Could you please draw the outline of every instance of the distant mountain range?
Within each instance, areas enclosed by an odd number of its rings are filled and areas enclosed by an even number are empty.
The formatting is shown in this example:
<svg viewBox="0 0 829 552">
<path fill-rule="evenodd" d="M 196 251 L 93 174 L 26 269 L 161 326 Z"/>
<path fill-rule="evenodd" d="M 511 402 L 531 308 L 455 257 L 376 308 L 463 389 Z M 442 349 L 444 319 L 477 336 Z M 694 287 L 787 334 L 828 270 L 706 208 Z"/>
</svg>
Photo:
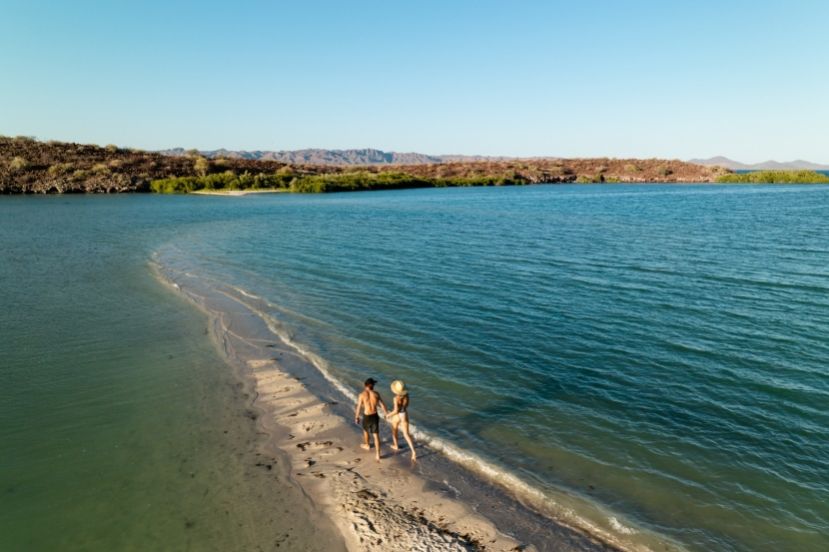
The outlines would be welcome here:
<svg viewBox="0 0 829 552">
<path fill-rule="evenodd" d="M 283 150 L 278 151 L 262 150 L 249 151 L 220 149 L 198 151 L 200 155 L 213 159 L 221 158 L 238 160 L 271 161 L 293 164 L 324 165 L 415 165 L 460 162 L 481 162 L 514 161 L 520 158 L 504 156 L 446 155 L 433 155 L 410 152 L 410 153 L 389 152 L 371 148 L 338 150 L 332 149 L 317 149 Z M 787 162 L 779 162 L 771 160 L 754 164 L 747 164 L 721 156 L 704 159 L 692 159 L 688 162 L 705 166 L 719 166 L 734 170 L 794 170 L 798 169 L 828 171 L 829 166 L 802 160 Z M 181 148 L 162 150 L 158 153 L 174 157 L 190 155 L 194 151 Z M 544 157 L 526 158 L 534 160 L 554 160 L 558 157 Z"/>
<path fill-rule="evenodd" d="M 829 170 L 829 165 L 825 165 L 802 160 L 796 160 L 788 162 L 780 162 L 771 160 L 759 163 L 751 164 L 742 163 L 722 156 L 719 156 L 706 159 L 692 159 L 688 162 L 708 166 L 719 166 L 734 170 L 810 170 L 825 171 Z"/>
<path fill-rule="evenodd" d="M 409 153 L 387 152 L 376 149 L 366 148 L 362 149 L 332 150 L 326 149 L 307 149 L 287 151 L 237 151 L 224 149 L 199 151 L 199 154 L 212 159 L 222 158 L 267 161 L 275 161 L 293 164 L 333 165 L 414 165 L 466 161 L 498 161 L 512 159 L 507 157 L 467 156 L 461 155 L 431 155 L 416 153 Z M 182 156 L 190 154 L 193 150 L 186 150 L 182 148 L 175 148 L 158 152 L 165 155 L 176 156 Z"/>
</svg>

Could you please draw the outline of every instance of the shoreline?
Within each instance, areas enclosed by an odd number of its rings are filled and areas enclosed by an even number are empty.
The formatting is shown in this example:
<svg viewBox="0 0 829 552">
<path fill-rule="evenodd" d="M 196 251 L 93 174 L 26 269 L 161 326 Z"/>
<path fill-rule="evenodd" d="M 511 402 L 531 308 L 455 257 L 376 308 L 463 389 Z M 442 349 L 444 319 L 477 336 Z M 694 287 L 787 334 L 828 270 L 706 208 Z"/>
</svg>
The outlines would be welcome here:
<svg viewBox="0 0 829 552">
<path fill-rule="evenodd" d="M 288 190 L 284 189 L 263 189 L 261 190 L 199 190 L 190 192 L 187 194 L 194 195 L 225 196 L 243 196 L 257 194 L 288 193 Z"/>
<path fill-rule="evenodd" d="M 569 500 L 555 507 L 555 501 L 568 498 L 557 494 L 554 501 L 529 487 L 506 470 L 486 463 L 471 467 L 476 458 L 414 428 L 419 460 L 417 465 L 410 464 L 406 447 L 396 455 L 391 454 L 387 424 L 381 430 L 383 461 L 377 465 L 373 453 L 360 449 L 361 433 L 350 421 L 352 390 L 346 389 L 277 328 L 253 305 L 262 300 L 242 289 L 201 278 L 176 265 L 166 266 L 153 262 L 158 278 L 191 301 L 211 319 L 211 339 L 252 393 L 255 418 L 264 435 L 263 450 L 288 460 L 290 480 L 301 488 L 314 507 L 338 528 L 349 550 L 379 550 L 393 541 L 402 550 L 498 550 L 615 551 L 682 550 L 682 546 L 660 539 L 635 542 L 618 538 L 585 519 L 579 519 Z"/>
</svg>

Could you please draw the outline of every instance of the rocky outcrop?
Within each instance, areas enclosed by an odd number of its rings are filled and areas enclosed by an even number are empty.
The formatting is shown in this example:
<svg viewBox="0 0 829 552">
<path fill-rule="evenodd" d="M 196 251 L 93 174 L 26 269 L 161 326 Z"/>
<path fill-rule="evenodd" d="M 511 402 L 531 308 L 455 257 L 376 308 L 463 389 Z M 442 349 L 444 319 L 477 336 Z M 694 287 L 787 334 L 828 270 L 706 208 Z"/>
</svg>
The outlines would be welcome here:
<svg viewBox="0 0 829 552">
<path fill-rule="evenodd" d="M 42 142 L 26 137 L 0 137 L 0 193 L 104 193 L 147 192 L 152 180 L 174 176 L 185 176 L 197 174 L 197 158 L 185 156 L 176 157 L 166 156 L 158 153 L 117 147 L 112 145 L 104 147 L 71 143 L 53 142 Z M 214 164 L 213 170 L 225 170 L 258 172 L 279 170 L 285 163 L 261 162 L 240 159 L 221 164 Z"/>
</svg>

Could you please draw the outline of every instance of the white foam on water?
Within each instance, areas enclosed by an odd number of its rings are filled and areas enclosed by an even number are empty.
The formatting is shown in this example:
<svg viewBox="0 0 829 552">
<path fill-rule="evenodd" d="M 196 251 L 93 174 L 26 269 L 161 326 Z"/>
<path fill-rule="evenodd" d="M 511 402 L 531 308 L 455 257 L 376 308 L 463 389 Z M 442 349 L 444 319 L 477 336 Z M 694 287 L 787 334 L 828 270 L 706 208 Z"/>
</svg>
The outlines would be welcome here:
<svg viewBox="0 0 829 552">
<path fill-rule="evenodd" d="M 622 524 L 614 515 L 609 518 L 610 525 L 617 531 L 623 534 L 633 534 L 637 532 L 635 530 Z"/>
<path fill-rule="evenodd" d="M 246 297 L 257 300 L 262 300 L 260 297 L 245 290 L 241 288 L 235 286 L 231 286 L 231 288 Z"/>
</svg>

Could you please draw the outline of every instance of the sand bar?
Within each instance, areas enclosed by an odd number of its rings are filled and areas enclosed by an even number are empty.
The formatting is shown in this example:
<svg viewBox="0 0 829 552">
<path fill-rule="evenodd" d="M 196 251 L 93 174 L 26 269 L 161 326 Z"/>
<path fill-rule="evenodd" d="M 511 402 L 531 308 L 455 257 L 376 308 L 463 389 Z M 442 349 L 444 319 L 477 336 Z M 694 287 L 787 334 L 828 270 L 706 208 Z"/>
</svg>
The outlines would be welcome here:
<svg viewBox="0 0 829 552">
<path fill-rule="evenodd" d="M 262 189 L 260 190 L 200 190 L 189 192 L 190 194 L 199 195 L 224 196 L 243 196 L 255 194 L 288 193 L 288 190 L 284 189 Z"/>
</svg>

